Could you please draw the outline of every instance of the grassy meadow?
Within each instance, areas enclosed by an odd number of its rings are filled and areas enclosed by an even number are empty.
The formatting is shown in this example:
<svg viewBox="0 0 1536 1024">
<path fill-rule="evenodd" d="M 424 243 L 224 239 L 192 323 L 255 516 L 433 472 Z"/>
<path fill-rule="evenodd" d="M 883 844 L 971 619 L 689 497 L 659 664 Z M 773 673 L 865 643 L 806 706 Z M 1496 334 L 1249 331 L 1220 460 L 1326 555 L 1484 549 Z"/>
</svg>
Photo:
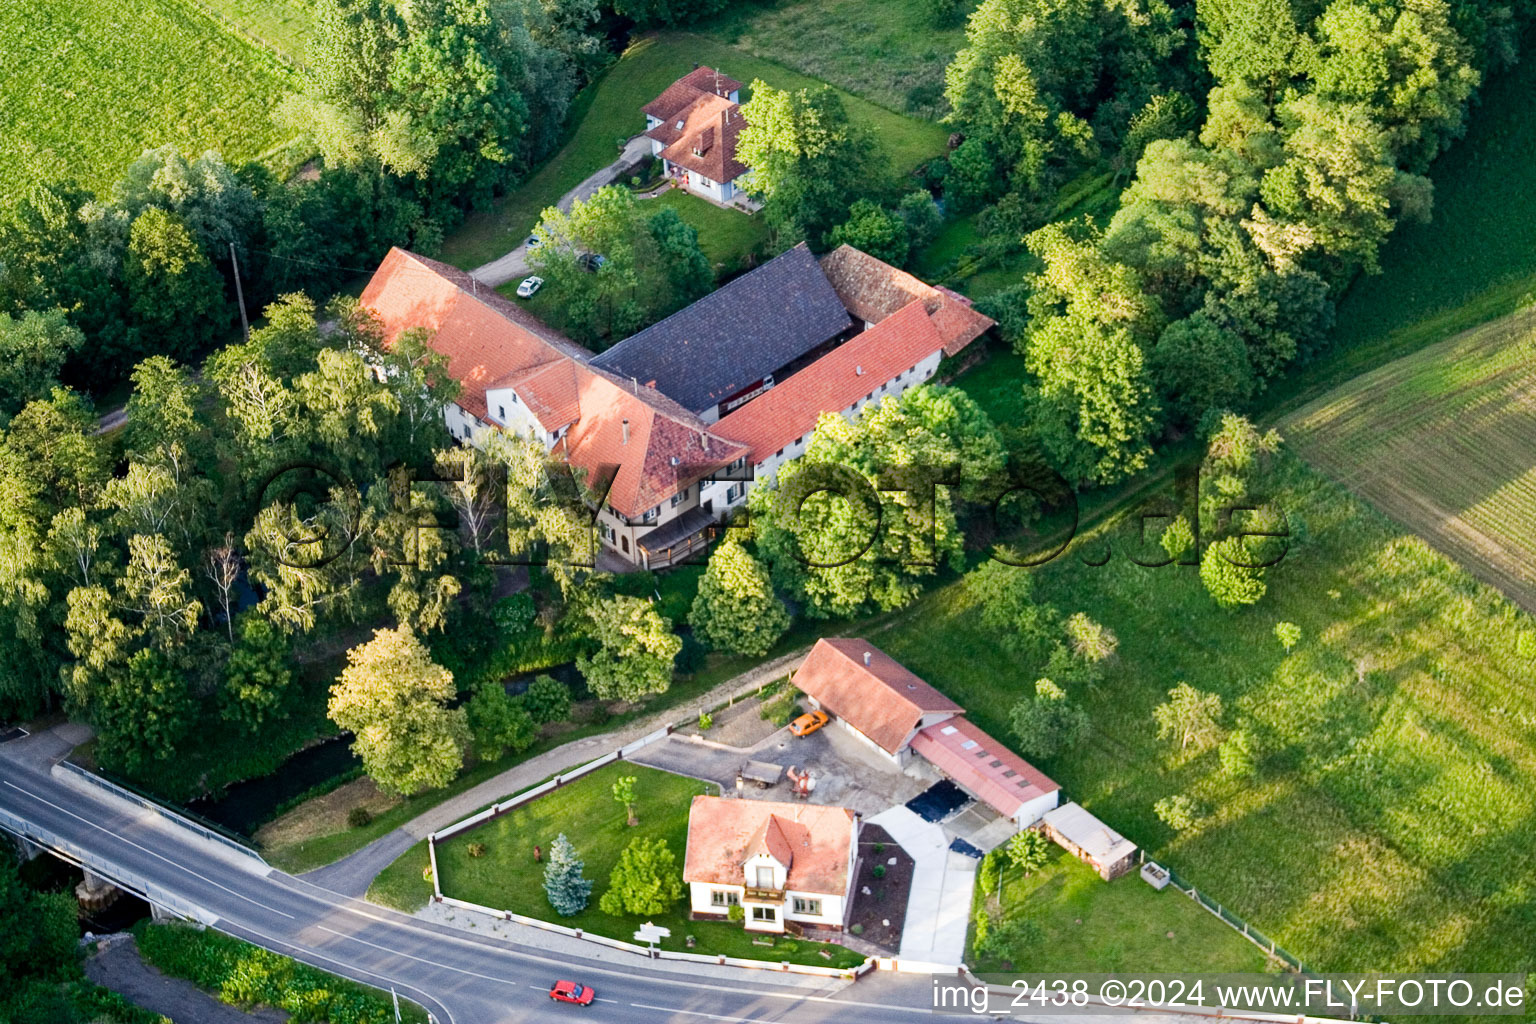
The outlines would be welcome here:
<svg viewBox="0 0 1536 1024">
<path fill-rule="evenodd" d="M 1040 763 L 1075 799 L 1305 961 L 1325 970 L 1516 970 L 1536 965 L 1536 699 L 1527 683 L 1536 669 L 1536 623 L 1435 551 L 1293 457 L 1285 456 L 1268 488 L 1303 541 L 1269 575 L 1269 593 L 1260 604 L 1233 615 L 1210 601 L 1192 568 L 1136 566 L 1117 543 L 1107 564 L 1091 567 L 1125 523 L 1087 533 L 1067 554 L 1037 572 L 1038 592 L 1066 612 L 1084 611 L 1119 635 L 1119 650 L 1099 685 L 1072 695 L 1090 711 L 1094 732 L 1082 747 Z M 1010 704 L 1032 688 L 1041 666 L 1019 663 L 980 622 L 963 585 L 951 583 L 868 636 L 966 707 L 982 727 L 1006 737 Z M 1224 698 L 1224 726 L 1248 722 L 1260 741 L 1260 774 L 1249 782 L 1227 778 L 1213 749 L 1182 759 L 1156 738 L 1151 709 L 1181 680 Z M 1209 809 L 1196 828 L 1175 834 L 1153 814 L 1155 800 L 1188 793 Z M 1288 654 L 1272 633 L 1281 620 L 1301 626 L 1303 638 Z M 1055 968 L 1048 948 L 1037 969 Z"/>
<path fill-rule="evenodd" d="M 967 1 L 948 23 L 938 28 L 931 23 L 924 0 L 780 0 L 774 3 L 741 4 L 699 29 L 757 57 L 774 60 L 891 110 L 935 120 L 949 111 L 943 93 L 945 68 L 965 42 L 964 20 L 975 4 Z"/>
<path fill-rule="evenodd" d="M 1421 534 L 1529 610 L 1536 610 L 1536 398 L 1536 312 L 1528 310 L 1458 335 L 1353 380 L 1291 415 L 1281 427 L 1305 458 L 1397 520 Z"/>
<path fill-rule="evenodd" d="M 98 191 L 110 187 L 142 151 L 170 143 L 189 155 L 216 148 L 232 165 L 271 154 L 288 138 L 273 122 L 270 112 L 282 95 L 294 87 L 290 70 L 274 56 L 187 0 L 150 0 L 132 6 L 98 1 L 41 0 L 0 6 L 0 66 L 5 67 L 4 118 L 0 120 L 0 202 L 12 201 L 36 182 L 70 179 Z"/>
<path fill-rule="evenodd" d="M 632 43 L 621 58 L 575 99 L 568 121 L 569 141 L 519 188 L 486 213 L 471 216 L 465 225 L 444 241 L 442 259 L 464 268 L 478 266 L 512 249 L 535 225 L 542 210 L 617 157 L 619 140 L 636 134 L 645 127 L 640 108 L 696 64 L 708 64 L 747 84 L 758 78 L 777 88 L 795 89 L 819 86 L 820 82 L 784 66 L 760 59 L 710 36 L 680 31 L 651 34 Z M 892 173 L 905 173 L 919 163 L 944 151 L 948 133 L 943 126 L 898 114 L 846 92 L 842 97 L 854 121 L 867 125 L 884 150 Z"/>
</svg>

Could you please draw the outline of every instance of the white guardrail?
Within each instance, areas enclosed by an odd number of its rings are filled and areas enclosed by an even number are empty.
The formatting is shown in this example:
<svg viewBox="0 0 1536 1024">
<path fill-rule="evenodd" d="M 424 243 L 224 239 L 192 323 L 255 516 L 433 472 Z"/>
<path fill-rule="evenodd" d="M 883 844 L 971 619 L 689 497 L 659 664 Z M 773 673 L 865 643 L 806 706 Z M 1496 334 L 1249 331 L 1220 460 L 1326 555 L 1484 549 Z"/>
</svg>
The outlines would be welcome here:
<svg viewBox="0 0 1536 1024">
<path fill-rule="evenodd" d="M 105 790 L 109 793 L 174 821 L 177 825 L 225 847 L 243 856 L 251 858 L 266 866 L 266 862 L 256 850 L 203 825 L 168 807 L 103 778 L 68 761 L 61 761 L 52 770 L 54 774 L 62 773 L 91 785 Z"/>
<path fill-rule="evenodd" d="M 134 873 L 106 861 L 85 849 L 0 808 L 0 826 L 27 841 L 57 852 L 74 861 L 92 873 L 110 880 L 120 888 L 136 893 L 149 902 L 178 916 L 212 925 L 218 920 L 217 916 Z"/>
</svg>

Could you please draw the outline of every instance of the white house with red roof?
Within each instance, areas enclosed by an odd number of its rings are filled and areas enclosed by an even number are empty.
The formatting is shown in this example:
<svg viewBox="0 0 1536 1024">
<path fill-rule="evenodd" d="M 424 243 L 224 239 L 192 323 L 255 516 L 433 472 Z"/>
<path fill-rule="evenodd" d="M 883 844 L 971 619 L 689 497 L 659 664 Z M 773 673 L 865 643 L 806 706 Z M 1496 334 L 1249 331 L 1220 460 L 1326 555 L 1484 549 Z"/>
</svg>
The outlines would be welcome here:
<svg viewBox="0 0 1536 1024">
<path fill-rule="evenodd" d="M 921 757 L 969 795 L 1021 829 L 1034 825 L 1059 804 L 1060 786 L 967 719 L 959 706 L 874 645 L 860 638 L 821 638 L 791 679 L 813 707 L 826 711 L 839 726 L 894 763 L 906 766 L 914 756 Z"/>
<path fill-rule="evenodd" d="M 672 565 L 705 550 L 719 520 L 744 501 L 752 482 L 771 479 L 783 462 L 802 455 L 822 412 L 854 418 L 870 405 L 933 378 L 944 356 L 958 353 L 994 324 L 958 296 L 936 289 L 846 245 L 818 260 L 801 244 L 597 356 L 458 269 L 397 248 L 391 250 L 363 292 L 360 303 L 379 315 L 387 342 L 409 329 L 427 329 L 431 347 L 444 355 L 461 394 L 443 412 L 450 434 L 464 442 L 483 446 L 489 431 L 503 430 L 538 439 L 555 456 L 578 468 L 603 496 L 596 523 L 601 544 L 627 562 L 652 569 Z"/>
<path fill-rule="evenodd" d="M 735 799 L 703 795 L 694 797 L 690 810 L 683 879 L 689 887 L 690 916 L 699 919 L 727 919 L 733 906 L 741 906 L 744 926 L 749 931 L 784 933 L 788 922 L 840 931 L 847 919 L 857 854 L 858 817 L 846 808 L 812 804 Z"/>
<path fill-rule="evenodd" d="M 667 87 L 660 95 L 642 108 L 646 121 L 645 135 L 651 140 L 651 153 L 662 161 L 665 173 L 679 179 L 688 190 L 723 204 L 732 200 L 742 189 L 751 170 L 736 157 L 737 136 L 745 124 L 740 112 L 739 95 L 743 84 L 714 69 L 700 66 Z"/>
</svg>

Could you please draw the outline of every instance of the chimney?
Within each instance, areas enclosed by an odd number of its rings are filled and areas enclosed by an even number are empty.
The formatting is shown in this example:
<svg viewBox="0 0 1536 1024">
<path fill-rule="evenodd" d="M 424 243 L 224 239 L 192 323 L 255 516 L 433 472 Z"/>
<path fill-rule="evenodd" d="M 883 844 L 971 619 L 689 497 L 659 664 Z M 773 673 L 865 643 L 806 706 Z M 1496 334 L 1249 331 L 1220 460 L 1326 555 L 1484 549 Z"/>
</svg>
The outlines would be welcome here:
<svg viewBox="0 0 1536 1024">
<path fill-rule="evenodd" d="M 871 652 L 866 651 L 863 653 L 863 657 L 864 665 L 867 667 L 871 664 Z"/>
<path fill-rule="evenodd" d="M 621 422 L 621 443 L 627 445 L 629 439 L 630 429 L 630 422 L 628 418 L 624 418 Z"/>
<path fill-rule="evenodd" d="M 708 434 L 704 432 L 700 432 L 700 437 L 701 449 L 706 452 L 709 450 L 709 438 Z"/>
</svg>

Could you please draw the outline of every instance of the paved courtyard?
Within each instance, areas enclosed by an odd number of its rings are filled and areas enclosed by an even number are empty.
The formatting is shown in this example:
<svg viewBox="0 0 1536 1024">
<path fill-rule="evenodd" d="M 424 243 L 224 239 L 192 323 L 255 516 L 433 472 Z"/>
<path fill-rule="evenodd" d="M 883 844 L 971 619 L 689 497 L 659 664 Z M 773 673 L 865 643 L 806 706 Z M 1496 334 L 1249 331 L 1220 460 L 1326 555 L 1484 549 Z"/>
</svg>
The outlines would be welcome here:
<svg viewBox="0 0 1536 1024">
<path fill-rule="evenodd" d="M 826 727 L 807 737 L 796 737 L 783 727 L 750 747 L 732 747 L 695 736 L 675 734 L 634 754 L 632 761 L 719 784 L 724 795 L 734 794 L 737 773 L 751 760 L 811 771 L 815 786 L 809 798 L 812 803 L 850 808 L 867 818 L 914 798 L 940 777 L 927 763 L 917 758 L 905 772 L 838 728 Z M 776 784 L 763 789 L 748 781 L 740 793 L 745 798 L 784 801 L 794 800 L 793 787 L 785 777 Z"/>
</svg>

